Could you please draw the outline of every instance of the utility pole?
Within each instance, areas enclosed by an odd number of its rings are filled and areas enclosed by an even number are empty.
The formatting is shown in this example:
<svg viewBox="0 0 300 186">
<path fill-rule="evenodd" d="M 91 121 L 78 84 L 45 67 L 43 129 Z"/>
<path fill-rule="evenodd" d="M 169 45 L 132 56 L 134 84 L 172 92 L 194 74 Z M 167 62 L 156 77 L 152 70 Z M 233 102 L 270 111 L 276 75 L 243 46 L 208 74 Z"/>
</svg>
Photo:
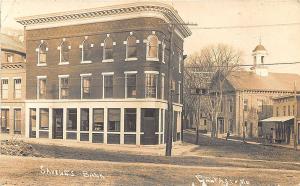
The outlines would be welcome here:
<svg viewBox="0 0 300 186">
<path fill-rule="evenodd" d="M 168 70 L 167 76 L 168 82 L 168 120 L 166 130 L 167 128 L 166 135 L 167 133 L 166 144 L 166 150 L 165 155 L 167 156 L 171 156 L 172 149 L 173 135 L 172 137 L 173 131 L 173 102 L 173 91 L 171 90 L 172 86 L 171 75 L 171 65 L 173 53 L 173 36 L 175 28 L 175 24 L 170 24 L 168 30 L 169 28 L 170 40 L 170 48 L 169 53 Z"/>
<path fill-rule="evenodd" d="M 245 104 L 244 91 L 242 91 L 242 106 L 243 104 L 242 111 L 243 111 L 242 114 L 243 120 L 241 121 L 243 121 L 242 125 L 243 129 L 242 127 L 243 133 L 243 143 L 245 143 L 245 126 L 246 128 L 245 123 Z"/>
<path fill-rule="evenodd" d="M 191 25 L 195 26 L 198 24 L 190 23 L 167 23 L 170 37 L 170 42 L 169 59 L 167 67 L 168 69 L 167 77 L 168 85 L 168 118 L 166 130 L 166 136 L 167 134 L 166 141 L 166 147 L 165 156 L 171 156 L 172 152 L 173 134 L 173 100 L 174 90 L 171 90 L 170 87 L 172 87 L 172 73 L 171 64 L 173 60 L 173 52 L 174 54 L 173 47 L 173 37 L 175 30 L 176 25 Z M 184 69 L 183 72 L 181 73 L 184 73 Z M 182 118 L 182 113 L 181 116 Z"/>
</svg>

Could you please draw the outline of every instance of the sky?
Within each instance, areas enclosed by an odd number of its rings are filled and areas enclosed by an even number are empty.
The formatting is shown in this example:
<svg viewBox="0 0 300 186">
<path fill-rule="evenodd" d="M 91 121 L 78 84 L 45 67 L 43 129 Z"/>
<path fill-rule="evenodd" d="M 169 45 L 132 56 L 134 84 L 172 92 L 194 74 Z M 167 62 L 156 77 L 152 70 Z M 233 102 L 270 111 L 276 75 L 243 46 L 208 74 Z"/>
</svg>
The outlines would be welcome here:
<svg viewBox="0 0 300 186">
<path fill-rule="evenodd" d="M 277 63 L 300 62 L 300 0 L 184 0 L 166 0 L 162 2 L 172 4 L 184 21 L 199 24 L 196 26 L 191 26 L 192 36 L 185 39 L 184 48 L 185 54 L 190 54 L 200 51 L 203 47 L 214 44 L 221 43 L 229 45 L 238 50 L 242 51 L 243 64 L 252 64 L 253 60 L 252 51 L 259 42 L 260 38 L 262 43 L 268 51 L 268 55 L 266 58 L 266 63 Z M 138 0 L 2 0 L 2 26 L 13 28 L 22 29 L 21 25 L 15 22 L 14 17 L 26 16 L 87 8 L 99 7 L 136 1 Z M 296 73 L 300 74 L 300 64 L 295 65 L 284 65 L 270 66 L 270 71 L 289 73 Z"/>
</svg>

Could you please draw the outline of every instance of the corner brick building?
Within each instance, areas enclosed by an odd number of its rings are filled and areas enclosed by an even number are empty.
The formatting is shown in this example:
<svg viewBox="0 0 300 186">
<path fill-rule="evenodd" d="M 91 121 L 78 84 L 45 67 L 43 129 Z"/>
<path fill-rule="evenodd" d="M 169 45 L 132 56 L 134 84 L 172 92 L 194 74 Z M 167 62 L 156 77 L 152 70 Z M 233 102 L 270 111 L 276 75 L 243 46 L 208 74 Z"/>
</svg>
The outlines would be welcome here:
<svg viewBox="0 0 300 186">
<path fill-rule="evenodd" d="M 165 144 L 165 127 L 167 119 L 167 101 L 169 90 L 173 89 L 176 93 L 173 102 L 174 117 L 173 127 L 174 141 L 180 140 L 182 106 L 181 101 L 182 83 L 183 43 L 185 38 L 191 35 L 190 30 L 185 26 L 180 25 L 183 21 L 171 6 L 159 3 L 135 3 L 129 4 L 107 7 L 18 18 L 17 21 L 24 26 L 25 32 L 27 63 L 26 104 L 25 133 L 27 137 L 74 140 L 108 144 Z M 171 41 L 174 48 L 170 49 L 170 34 L 169 27 L 170 23 L 177 24 Z M 170 50 L 173 51 L 172 61 L 169 61 Z M 171 73 L 168 75 L 168 63 L 170 63 Z"/>
</svg>

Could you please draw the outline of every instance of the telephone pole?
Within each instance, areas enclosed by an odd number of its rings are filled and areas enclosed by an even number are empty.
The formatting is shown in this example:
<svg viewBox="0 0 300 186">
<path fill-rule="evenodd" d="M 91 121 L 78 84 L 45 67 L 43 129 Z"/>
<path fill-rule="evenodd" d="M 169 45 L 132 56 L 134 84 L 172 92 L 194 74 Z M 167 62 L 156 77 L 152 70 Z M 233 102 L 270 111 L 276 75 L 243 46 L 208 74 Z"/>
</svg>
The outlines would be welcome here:
<svg viewBox="0 0 300 186">
<path fill-rule="evenodd" d="M 293 135 L 294 141 L 294 150 L 297 150 L 298 138 L 298 134 L 299 130 L 298 132 L 297 119 L 297 112 L 298 114 L 297 107 L 297 95 L 296 82 L 294 82 L 294 94 L 295 104 L 294 119 L 294 137 Z"/>
<path fill-rule="evenodd" d="M 173 134 L 173 100 L 174 90 L 171 90 L 172 86 L 172 74 L 171 63 L 173 60 L 173 52 L 174 54 L 173 47 L 173 38 L 176 26 L 177 25 L 191 25 L 195 26 L 198 24 L 190 23 L 165 23 L 169 26 L 168 29 L 170 37 L 170 48 L 168 66 L 167 64 L 168 71 L 167 75 L 168 87 L 168 115 L 167 120 L 166 135 L 166 147 L 165 156 L 171 156 L 172 152 Z M 184 72 L 185 71 L 181 72 L 184 73 Z M 181 116 L 182 118 L 182 113 Z"/>
</svg>

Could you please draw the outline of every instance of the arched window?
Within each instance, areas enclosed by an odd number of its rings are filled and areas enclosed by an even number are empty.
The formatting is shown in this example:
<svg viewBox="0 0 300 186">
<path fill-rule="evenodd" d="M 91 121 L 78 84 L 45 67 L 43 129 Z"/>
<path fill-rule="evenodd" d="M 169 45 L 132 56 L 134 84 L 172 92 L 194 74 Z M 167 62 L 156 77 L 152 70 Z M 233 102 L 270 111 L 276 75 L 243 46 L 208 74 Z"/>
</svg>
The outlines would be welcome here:
<svg viewBox="0 0 300 186">
<path fill-rule="evenodd" d="M 42 41 L 37 50 L 38 52 L 38 62 L 39 66 L 41 64 L 46 64 L 47 60 L 47 51 L 48 53 L 47 43 L 44 41 Z"/>
<path fill-rule="evenodd" d="M 81 62 L 84 63 L 84 62 L 89 63 L 91 62 L 91 50 L 93 46 L 93 43 L 92 45 L 86 37 L 85 39 L 80 46 L 81 50 Z"/>
<path fill-rule="evenodd" d="M 60 50 L 60 63 L 68 63 L 69 61 L 69 51 L 71 47 L 70 46 L 69 42 L 68 42 L 64 40 L 63 41 L 60 46 L 59 48 Z"/>
<path fill-rule="evenodd" d="M 147 41 L 147 58 L 151 58 L 158 59 L 158 40 L 157 36 L 153 35 L 149 35 L 151 36 L 148 36 Z"/>
<path fill-rule="evenodd" d="M 126 58 L 136 58 L 137 56 L 137 48 L 136 37 L 131 35 L 131 37 L 130 35 L 127 39 L 127 48 L 126 52 L 127 50 Z"/>
<path fill-rule="evenodd" d="M 111 59 L 113 59 L 113 41 L 111 37 L 107 37 L 104 42 L 104 46 L 103 57 L 104 60 Z"/>
</svg>

